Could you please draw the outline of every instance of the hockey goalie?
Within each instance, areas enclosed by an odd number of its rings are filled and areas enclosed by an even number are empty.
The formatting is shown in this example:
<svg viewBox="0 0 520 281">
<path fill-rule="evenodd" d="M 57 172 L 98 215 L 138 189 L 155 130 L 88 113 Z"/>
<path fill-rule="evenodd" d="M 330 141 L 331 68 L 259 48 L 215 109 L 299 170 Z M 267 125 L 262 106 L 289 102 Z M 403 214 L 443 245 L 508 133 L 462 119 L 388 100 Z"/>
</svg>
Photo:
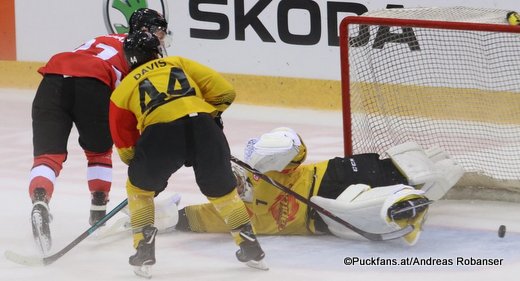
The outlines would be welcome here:
<svg viewBox="0 0 520 281">
<path fill-rule="evenodd" d="M 336 216 L 365 231 L 375 233 L 387 233 L 411 225 L 415 226 L 413 231 L 402 238 L 406 243 L 412 245 L 416 243 L 420 235 L 430 203 L 441 198 L 453 187 L 465 171 L 440 148 L 432 148 L 425 150 L 413 142 L 404 143 L 386 150 L 388 157 L 383 159 L 378 154 L 372 153 L 355 155 L 348 157 L 339 157 L 311 164 L 301 164 L 305 161 L 307 149 L 301 137 L 293 129 L 282 127 L 250 140 L 246 145 L 244 159 L 251 166 L 278 182 L 290 188 Z M 269 235 L 298 235 L 331 234 L 342 238 L 353 239 L 360 237 L 354 232 L 252 174 L 235 165 L 234 170 L 239 186 L 239 192 L 251 216 L 252 223 L 258 234 Z M 196 232 L 229 232 L 225 224 L 210 204 L 189 205 L 177 212 L 178 200 L 169 200 L 169 207 L 162 206 L 158 202 L 156 215 L 163 218 L 156 219 L 164 228 Z"/>
</svg>

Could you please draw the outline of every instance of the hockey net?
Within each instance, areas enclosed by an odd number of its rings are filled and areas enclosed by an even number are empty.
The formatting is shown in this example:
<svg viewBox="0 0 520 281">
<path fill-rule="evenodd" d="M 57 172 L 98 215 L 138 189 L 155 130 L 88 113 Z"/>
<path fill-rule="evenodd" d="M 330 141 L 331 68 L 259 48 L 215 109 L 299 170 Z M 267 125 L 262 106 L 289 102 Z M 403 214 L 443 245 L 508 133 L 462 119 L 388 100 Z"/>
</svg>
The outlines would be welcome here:
<svg viewBox="0 0 520 281">
<path fill-rule="evenodd" d="M 466 174 L 448 194 L 447 198 L 461 198 L 520 201 L 520 26 L 510 26 L 505 18 L 508 11 L 459 7 L 445 8 L 392 9 L 370 12 L 361 16 L 346 17 L 340 24 L 340 36 L 345 154 L 377 152 L 384 156 L 385 150 L 406 141 L 415 141 L 425 148 L 436 146 L 443 148 L 466 169 Z"/>
</svg>

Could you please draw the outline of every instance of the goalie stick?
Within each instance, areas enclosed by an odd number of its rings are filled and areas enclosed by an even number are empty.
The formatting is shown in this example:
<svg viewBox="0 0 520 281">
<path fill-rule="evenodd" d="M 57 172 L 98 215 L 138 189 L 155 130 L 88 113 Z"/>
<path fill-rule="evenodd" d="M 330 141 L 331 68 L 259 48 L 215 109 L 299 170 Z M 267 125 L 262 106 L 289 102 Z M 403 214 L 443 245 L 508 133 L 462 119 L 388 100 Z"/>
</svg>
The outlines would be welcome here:
<svg viewBox="0 0 520 281">
<path fill-rule="evenodd" d="M 279 189 L 293 196 L 298 200 L 340 224 L 366 238 L 373 241 L 379 241 L 390 240 L 400 238 L 412 232 L 414 228 L 411 224 L 398 230 L 386 233 L 375 233 L 367 232 L 347 222 L 306 198 L 264 174 L 260 172 L 246 163 L 231 155 L 231 161 L 238 165 Z"/>
<path fill-rule="evenodd" d="M 122 209 L 129 203 L 126 199 L 123 201 L 108 213 L 97 222 L 62 249 L 56 253 L 52 255 L 44 257 L 37 257 L 23 256 L 14 252 L 7 250 L 4 254 L 7 259 L 11 261 L 22 265 L 33 266 L 43 266 L 51 264 L 56 261 L 68 252 L 91 234 L 100 227 Z"/>
</svg>

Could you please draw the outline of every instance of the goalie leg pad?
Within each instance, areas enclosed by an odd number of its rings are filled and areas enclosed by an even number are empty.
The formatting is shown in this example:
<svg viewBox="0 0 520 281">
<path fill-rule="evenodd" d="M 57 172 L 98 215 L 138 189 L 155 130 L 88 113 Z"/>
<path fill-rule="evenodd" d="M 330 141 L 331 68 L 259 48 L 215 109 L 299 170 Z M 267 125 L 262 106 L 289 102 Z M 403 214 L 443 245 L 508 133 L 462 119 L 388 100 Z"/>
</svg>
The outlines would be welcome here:
<svg viewBox="0 0 520 281">
<path fill-rule="evenodd" d="M 408 142 L 389 148 L 386 152 L 395 164 L 407 178 L 410 185 L 418 185 L 424 183 L 432 178 L 432 172 L 434 165 L 434 161 L 430 160 L 422 148 L 416 142 Z"/>
<path fill-rule="evenodd" d="M 454 160 L 450 159 L 445 159 L 435 163 L 434 168 L 437 172 L 435 174 L 436 176 L 429 181 L 424 184 L 421 189 L 425 192 L 426 197 L 432 200 L 438 200 L 442 198 L 458 181 L 463 175 L 465 171 L 462 166 L 458 165 Z"/>
<path fill-rule="evenodd" d="M 435 162 L 438 162 L 442 160 L 450 158 L 449 156 L 442 148 L 438 147 L 432 147 L 425 150 L 426 157 L 427 156 L 431 161 Z"/>
<path fill-rule="evenodd" d="M 420 189 L 426 192 L 426 197 L 432 200 L 437 200 L 443 197 L 458 181 L 464 173 L 464 169 L 453 160 L 449 156 L 446 152 L 439 148 L 432 148 L 425 151 L 417 144 L 413 142 L 407 142 L 389 149 L 387 153 L 395 164 L 408 179 L 410 184 L 420 187 Z"/>
</svg>

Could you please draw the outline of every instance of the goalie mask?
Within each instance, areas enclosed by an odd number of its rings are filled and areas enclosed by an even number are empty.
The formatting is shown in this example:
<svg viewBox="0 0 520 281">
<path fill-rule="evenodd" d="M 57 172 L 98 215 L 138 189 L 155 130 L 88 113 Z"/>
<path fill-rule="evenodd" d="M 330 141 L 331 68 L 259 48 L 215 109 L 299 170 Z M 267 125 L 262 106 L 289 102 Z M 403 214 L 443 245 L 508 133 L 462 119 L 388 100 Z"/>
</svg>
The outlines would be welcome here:
<svg viewBox="0 0 520 281">
<path fill-rule="evenodd" d="M 284 127 L 277 128 L 268 133 L 264 134 L 258 138 L 249 140 L 245 150 L 245 160 L 253 167 L 263 173 L 268 171 L 291 172 L 299 166 L 306 159 L 306 147 L 301 138 L 294 130 Z"/>
</svg>

